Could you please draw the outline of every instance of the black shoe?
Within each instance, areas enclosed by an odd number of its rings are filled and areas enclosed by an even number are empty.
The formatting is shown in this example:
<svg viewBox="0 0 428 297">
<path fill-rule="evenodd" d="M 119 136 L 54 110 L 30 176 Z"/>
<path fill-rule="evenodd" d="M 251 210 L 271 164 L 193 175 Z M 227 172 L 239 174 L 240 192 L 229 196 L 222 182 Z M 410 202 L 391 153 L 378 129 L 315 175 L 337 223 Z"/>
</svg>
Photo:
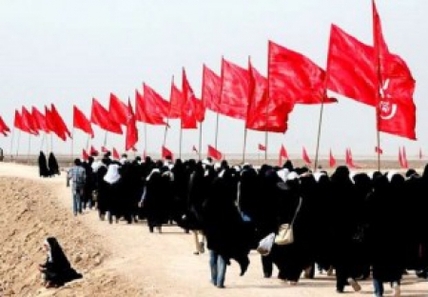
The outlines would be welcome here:
<svg viewBox="0 0 428 297">
<path fill-rule="evenodd" d="M 243 276 L 246 272 L 249 266 L 250 262 L 248 258 L 249 257 L 245 257 L 242 261 L 241 263 L 240 261 L 240 267 L 241 269 L 240 276 Z"/>
</svg>

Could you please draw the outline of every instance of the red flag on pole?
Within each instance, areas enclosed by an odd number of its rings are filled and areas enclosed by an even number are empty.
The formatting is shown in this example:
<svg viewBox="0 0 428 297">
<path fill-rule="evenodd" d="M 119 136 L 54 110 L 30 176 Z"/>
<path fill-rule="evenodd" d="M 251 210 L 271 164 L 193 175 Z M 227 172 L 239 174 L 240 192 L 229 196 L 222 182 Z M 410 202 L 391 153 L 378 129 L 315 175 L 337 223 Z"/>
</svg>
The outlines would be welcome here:
<svg viewBox="0 0 428 297">
<path fill-rule="evenodd" d="M 208 145 L 208 149 L 207 156 L 212 158 L 216 160 L 220 160 L 224 157 L 223 156 L 221 152 L 210 145 Z"/>
<path fill-rule="evenodd" d="M 138 141 L 138 130 L 136 126 L 136 122 L 130 99 L 128 99 L 127 113 L 126 132 L 126 139 L 125 150 L 127 151 L 134 148 L 135 145 Z"/>
<path fill-rule="evenodd" d="M 380 148 L 377 146 L 375 146 L 375 153 L 383 154 L 383 152 L 382 148 Z"/>
<path fill-rule="evenodd" d="M 165 123 L 161 115 L 154 113 L 150 110 L 149 109 L 149 105 L 146 101 L 144 97 L 137 91 L 139 90 L 135 90 L 135 106 L 136 114 L 135 112 L 136 120 L 138 121 L 149 124 L 156 125 L 165 125 Z"/>
<path fill-rule="evenodd" d="M 82 156 L 83 160 L 88 160 L 89 158 L 89 156 L 86 150 L 84 149 L 82 149 Z"/>
<path fill-rule="evenodd" d="M 404 146 L 402 148 L 402 167 L 407 169 L 409 166 L 408 167 L 408 162 L 406 154 L 406 150 Z"/>
<path fill-rule="evenodd" d="M 171 88 L 169 104 L 169 109 L 168 118 L 173 119 L 180 119 L 181 117 L 183 103 L 184 101 L 183 94 L 175 85 L 173 81 L 171 83 Z"/>
<path fill-rule="evenodd" d="M 220 110 L 221 85 L 221 77 L 218 75 L 204 64 L 203 66 L 202 93 L 201 99 L 206 107 L 210 110 L 217 113 L 221 113 Z"/>
<path fill-rule="evenodd" d="M 113 159 L 119 160 L 120 159 L 120 155 L 118 151 L 117 152 L 116 148 L 113 148 L 112 155 Z"/>
<path fill-rule="evenodd" d="M 106 147 L 102 146 L 101 148 L 101 152 L 106 153 L 108 152 L 108 149 Z"/>
<path fill-rule="evenodd" d="M 171 150 L 170 150 L 164 146 L 162 146 L 161 155 L 163 159 L 167 159 L 170 158 L 172 160 L 174 159 L 174 155 Z"/>
<path fill-rule="evenodd" d="M 60 138 L 64 141 L 68 138 L 66 137 L 72 138 L 71 134 L 66 125 L 63 119 L 57 110 L 54 104 L 51 104 L 50 115 L 54 125 L 54 129 L 53 132 Z"/>
<path fill-rule="evenodd" d="M 123 134 L 123 132 L 120 124 L 115 121 L 110 119 L 109 114 L 109 113 L 106 108 L 105 108 L 99 103 L 97 99 L 93 98 L 92 102 L 91 117 L 91 122 L 97 125 L 104 130 L 110 132 L 118 134 Z"/>
<path fill-rule="evenodd" d="M 329 155 L 329 164 L 330 168 L 332 168 L 336 166 L 336 160 L 333 155 L 332 152 L 331 148 L 330 150 Z"/>
<path fill-rule="evenodd" d="M 7 133 L 10 132 L 10 129 L 6 124 L 1 116 L 0 117 L 0 133 L 3 133 L 6 137 L 7 135 Z"/>
<path fill-rule="evenodd" d="M 312 163 L 306 150 L 304 146 L 302 150 L 302 155 L 303 161 L 304 161 L 306 165 L 310 165 Z"/>
<path fill-rule="evenodd" d="M 13 126 L 14 124 L 14 127 L 20 130 L 22 130 L 23 125 L 22 122 L 22 117 L 19 111 L 17 110 L 15 110 L 14 121 Z"/>
<path fill-rule="evenodd" d="M 181 129 L 196 129 L 197 127 L 196 111 L 195 102 L 195 96 L 192 88 L 191 87 L 186 75 L 185 69 L 183 67 L 182 72 L 182 88 L 183 100 L 181 116 Z"/>
<path fill-rule="evenodd" d="M 22 125 L 23 131 L 34 135 L 39 135 L 37 129 L 38 128 L 34 125 L 34 121 L 32 115 L 23 105 L 21 114 L 22 116 Z"/>
<path fill-rule="evenodd" d="M 93 130 L 91 126 L 91 124 L 89 120 L 78 107 L 74 105 L 73 108 L 73 127 L 79 129 L 88 134 L 93 138 L 94 136 Z"/>
<path fill-rule="evenodd" d="M 42 132 L 48 133 L 50 132 L 47 126 L 46 119 L 46 118 L 37 108 L 33 106 L 32 109 L 32 115 L 36 126 L 39 131 L 44 131 Z"/>
<path fill-rule="evenodd" d="M 285 145 L 281 145 L 281 147 L 279 153 L 279 166 L 282 166 L 283 164 L 283 160 L 286 159 L 288 160 L 289 158 L 288 154 L 284 146 Z"/>
<path fill-rule="evenodd" d="M 90 152 L 89 152 L 91 156 L 97 156 L 99 154 L 98 150 L 96 150 L 92 145 L 90 148 Z"/>
<path fill-rule="evenodd" d="M 222 57 L 221 77 L 220 112 L 227 116 L 238 119 L 245 119 L 247 115 L 249 87 L 249 74 L 248 69 L 243 68 L 223 58 Z"/>
<path fill-rule="evenodd" d="M 258 150 L 261 151 L 266 151 L 266 146 L 262 145 L 263 144 L 258 144 Z"/>
<path fill-rule="evenodd" d="M 125 125 L 127 124 L 127 105 L 120 100 L 115 94 L 111 93 L 110 92 L 109 110 L 109 114 L 113 120 L 114 121 L 120 124 Z"/>
</svg>

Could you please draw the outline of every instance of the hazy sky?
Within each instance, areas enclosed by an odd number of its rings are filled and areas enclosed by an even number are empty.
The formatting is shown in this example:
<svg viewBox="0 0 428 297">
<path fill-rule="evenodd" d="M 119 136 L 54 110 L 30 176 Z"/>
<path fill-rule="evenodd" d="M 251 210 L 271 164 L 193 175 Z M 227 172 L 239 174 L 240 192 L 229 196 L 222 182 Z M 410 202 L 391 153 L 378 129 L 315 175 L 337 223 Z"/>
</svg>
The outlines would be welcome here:
<svg viewBox="0 0 428 297">
<path fill-rule="evenodd" d="M 1 0 L 0 5 L 0 113 L 12 127 L 14 109 L 33 105 L 42 109 L 45 104 L 55 103 L 71 129 L 72 119 L 72 105 L 77 104 L 88 116 L 92 97 L 97 98 L 107 107 L 109 93 L 113 92 L 125 101 L 130 96 L 134 101 L 134 90 L 141 87 L 143 80 L 165 97 L 169 97 L 171 77 L 175 75 L 177 83 L 181 82 L 181 69 L 184 65 L 197 97 L 200 93 L 203 62 L 219 73 L 221 56 L 245 67 L 249 54 L 253 63 L 263 74 L 267 71 L 267 43 L 269 39 L 308 56 L 321 66 L 325 67 L 330 25 L 334 23 L 364 42 L 372 44 L 371 0 L 258 0 L 225 0 L 207 1 L 185 0 L 93 0 L 89 1 Z M 409 66 L 416 81 L 415 103 L 417 107 L 417 142 L 381 133 L 381 143 L 386 155 L 397 156 L 398 145 L 406 145 L 408 156 L 416 155 L 420 146 L 428 155 L 428 99 L 428 58 L 428 43 L 425 36 L 428 31 L 428 1 L 416 0 L 378 0 L 377 5 L 383 24 L 384 34 L 391 51 L 402 56 Z M 325 106 L 321 142 L 321 154 L 327 154 L 330 147 L 335 155 L 343 155 L 346 147 L 350 147 L 355 155 L 373 155 L 376 138 L 374 109 L 340 96 L 339 104 Z M 269 152 L 276 155 L 282 142 L 291 153 L 300 156 L 303 145 L 312 156 L 315 151 L 320 106 L 297 106 L 291 116 L 286 134 L 269 134 Z M 242 153 L 244 122 L 220 116 L 219 150 L 229 153 Z M 163 137 L 163 128 L 148 126 L 148 152 L 159 152 Z M 208 111 L 204 125 L 204 151 L 208 143 L 214 144 L 215 115 Z M 185 130 L 183 134 L 183 152 L 190 152 L 193 145 L 198 145 L 198 131 Z M 168 135 L 167 146 L 177 152 L 179 135 L 178 122 L 173 120 Z M 247 152 L 257 153 L 257 143 L 264 143 L 264 133 L 249 131 Z M 74 150 L 80 152 L 87 139 L 83 133 L 75 131 Z M 123 151 L 124 138 L 110 134 L 107 143 Z M 63 143 L 57 140 L 54 145 L 54 151 L 65 153 L 70 151 L 71 142 Z M 20 152 L 26 153 L 28 149 L 28 135 L 21 134 Z M 97 137 L 92 141 L 97 148 L 103 143 L 104 133 L 95 128 Z M 41 138 L 32 138 L 32 153 L 40 150 Z M 0 146 L 9 151 L 10 138 L 0 137 Z M 139 123 L 140 135 L 139 150 L 144 147 L 143 126 Z"/>
</svg>

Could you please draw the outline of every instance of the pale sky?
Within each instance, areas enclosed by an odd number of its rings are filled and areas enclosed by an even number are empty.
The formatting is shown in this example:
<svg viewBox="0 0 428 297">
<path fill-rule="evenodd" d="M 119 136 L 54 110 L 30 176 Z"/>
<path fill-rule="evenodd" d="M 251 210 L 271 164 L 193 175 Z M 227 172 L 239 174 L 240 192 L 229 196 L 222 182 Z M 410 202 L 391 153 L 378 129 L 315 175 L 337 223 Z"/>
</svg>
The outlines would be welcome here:
<svg viewBox="0 0 428 297">
<path fill-rule="evenodd" d="M 254 65 L 265 75 L 267 67 L 267 44 L 269 39 L 307 56 L 325 68 L 330 26 L 333 22 L 363 42 L 372 44 L 371 0 L 258 0 L 219 0 L 213 1 L 179 0 L 94 0 L 88 1 L 0 0 L 0 113 L 8 124 L 12 127 L 14 110 L 22 106 L 43 108 L 45 104 L 55 103 L 70 129 L 72 124 L 72 105 L 75 104 L 89 116 L 92 97 L 98 98 L 104 106 L 108 106 L 108 96 L 111 91 L 125 101 L 130 95 L 133 102 L 135 88 L 141 89 L 143 80 L 168 99 L 172 74 L 179 85 L 181 81 L 181 67 L 185 68 L 196 95 L 200 96 L 203 62 L 219 73 L 221 56 L 245 67 L 249 54 Z M 378 0 L 377 5 L 383 24 L 384 35 L 391 51 L 402 56 L 409 66 L 416 81 L 415 103 L 417 107 L 417 142 L 381 133 L 381 145 L 386 155 L 397 156 L 398 145 L 406 145 L 408 158 L 417 155 L 420 146 L 428 156 L 428 119 L 425 115 L 428 109 L 428 58 L 428 43 L 425 36 L 428 31 L 428 1 L 416 0 Z M 350 147 L 355 155 L 373 155 L 376 143 L 375 110 L 350 99 L 339 97 L 339 104 L 325 106 L 320 151 L 321 155 L 327 155 L 330 147 L 337 156 L 343 155 L 346 147 Z M 269 152 L 275 157 L 282 142 L 292 155 L 300 157 L 303 145 L 313 157 L 315 151 L 320 107 L 298 105 L 290 116 L 289 130 L 285 134 L 269 134 Z M 241 154 L 243 142 L 243 122 L 221 116 L 218 147 L 222 152 Z M 159 152 L 162 144 L 164 128 L 148 126 L 148 152 Z M 208 144 L 214 144 L 216 115 L 208 111 L 203 127 L 204 135 L 203 152 Z M 177 153 L 179 144 L 179 123 L 173 120 L 167 137 L 167 146 Z M 193 145 L 198 146 L 198 131 L 184 130 L 182 152 L 190 153 Z M 264 133 L 248 131 L 247 153 L 257 153 L 257 143 L 264 143 Z M 74 140 L 74 153 L 79 155 L 88 138 L 76 129 Z M 109 134 L 107 146 L 124 150 L 124 137 Z M 71 142 L 54 141 L 54 151 L 58 153 L 70 153 Z M 95 126 L 96 137 L 93 141 L 94 146 L 101 147 L 105 134 Z M 20 153 L 25 155 L 28 150 L 28 135 L 21 134 Z M 31 152 L 35 153 L 40 150 L 41 138 L 32 138 Z M 0 146 L 9 151 L 12 138 L 0 137 Z M 143 125 L 139 124 L 140 135 L 139 152 L 144 148 Z M 17 145 L 15 136 L 14 151 Z"/>
</svg>

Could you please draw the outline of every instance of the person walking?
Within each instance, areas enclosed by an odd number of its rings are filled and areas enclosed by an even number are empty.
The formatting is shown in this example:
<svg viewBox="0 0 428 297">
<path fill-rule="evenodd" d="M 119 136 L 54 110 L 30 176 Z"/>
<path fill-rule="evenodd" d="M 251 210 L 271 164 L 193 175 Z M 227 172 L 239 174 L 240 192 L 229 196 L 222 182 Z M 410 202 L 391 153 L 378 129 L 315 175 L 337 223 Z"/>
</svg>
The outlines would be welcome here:
<svg viewBox="0 0 428 297">
<path fill-rule="evenodd" d="M 86 172 L 84 168 L 80 159 L 74 159 L 74 165 L 68 172 L 68 180 L 71 181 L 72 188 L 73 204 L 73 213 L 76 217 L 78 213 L 82 214 L 82 200 L 84 193 L 84 189 L 86 178 Z"/>
</svg>

